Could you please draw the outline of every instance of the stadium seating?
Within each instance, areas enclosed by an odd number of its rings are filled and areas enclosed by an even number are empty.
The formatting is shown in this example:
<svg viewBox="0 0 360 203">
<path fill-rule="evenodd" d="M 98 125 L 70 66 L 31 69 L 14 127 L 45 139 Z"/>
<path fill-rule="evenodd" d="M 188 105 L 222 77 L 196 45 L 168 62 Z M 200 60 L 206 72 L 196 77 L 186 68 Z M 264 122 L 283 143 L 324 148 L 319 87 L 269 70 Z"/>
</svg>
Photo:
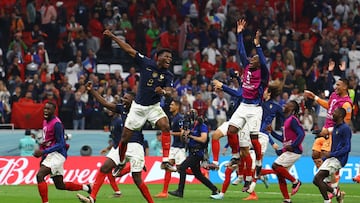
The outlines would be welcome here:
<svg viewBox="0 0 360 203">
<path fill-rule="evenodd" d="M 110 72 L 110 68 L 108 64 L 97 64 L 96 72 L 99 73 L 103 74 L 108 73 Z"/>
<path fill-rule="evenodd" d="M 122 65 L 118 64 L 110 64 L 110 73 L 116 73 L 114 72 L 119 71 L 121 74 L 123 72 L 123 68 Z"/>
</svg>

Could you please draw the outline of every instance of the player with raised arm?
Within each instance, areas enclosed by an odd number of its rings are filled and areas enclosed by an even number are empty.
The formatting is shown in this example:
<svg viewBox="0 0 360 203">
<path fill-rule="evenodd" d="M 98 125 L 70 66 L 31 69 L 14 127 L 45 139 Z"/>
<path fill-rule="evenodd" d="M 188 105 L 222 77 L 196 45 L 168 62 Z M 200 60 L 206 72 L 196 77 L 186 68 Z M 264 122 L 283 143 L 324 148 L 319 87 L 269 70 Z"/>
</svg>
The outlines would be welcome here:
<svg viewBox="0 0 360 203">
<path fill-rule="evenodd" d="M 40 168 L 36 175 L 38 190 L 42 200 L 42 203 L 48 203 L 48 187 L 45 178 L 48 175 L 50 175 L 55 185 L 56 189 L 63 190 L 76 191 L 83 190 L 89 193 L 92 191 L 90 185 L 81 184 L 77 184 L 72 182 L 64 182 L 63 178 L 64 170 L 64 163 L 67 157 L 67 149 L 68 147 L 65 141 L 64 130 L 63 124 L 59 118 L 55 114 L 56 105 L 51 102 L 47 102 L 44 107 L 44 116 L 42 138 L 40 141 L 39 149 L 36 149 L 33 154 L 35 157 L 40 158 L 41 156 Z"/>
<path fill-rule="evenodd" d="M 123 130 L 123 135 L 119 143 L 120 165 L 122 167 L 125 163 L 125 154 L 128 141 L 136 130 L 141 130 L 146 121 L 148 121 L 162 131 L 163 162 L 160 167 L 163 169 L 170 170 L 174 169 L 168 161 L 171 140 L 169 120 L 160 105 L 161 96 L 171 95 L 173 83 L 173 74 L 168 69 L 172 61 L 172 52 L 167 49 L 162 49 L 157 52 L 156 61 L 145 56 L 133 49 L 129 44 L 118 38 L 109 30 L 105 30 L 104 35 L 111 38 L 113 40 L 127 53 L 133 58 L 140 68 L 140 75 L 138 91 L 135 100 L 131 106 L 128 116 L 125 122 L 125 126 Z"/>
<path fill-rule="evenodd" d="M 107 158 L 96 175 L 95 183 L 93 185 L 89 198 L 77 193 L 77 196 L 81 202 L 86 203 L 94 203 L 96 200 L 97 194 L 99 190 L 103 184 L 105 177 L 120 163 L 119 152 L 119 148 L 117 144 L 123 135 L 124 125 L 127 116 L 132 104 L 135 97 L 135 94 L 131 92 L 126 93 L 121 99 L 122 103 L 116 104 L 111 102 L 107 102 L 98 92 L 93 89 L 91 81 L 86 84 L 87 90 L 105 107 L 111 111 L 119 114 L 120 116 L 112 120 L 110 128 L 111 129 L 112 141 L 114 143 L 110 151 L 107 156 Z M 142 171 L 145 165 L 145 160 L 143 147 L 144 139 L 142 132 L 137 130 L 130 139 L 126 152 L 125 157 L 129 160 L 130 164 L 130 169 L 132 173 L 132 177 L 136 185 L 140 191 L 147 202 L 152 203 L 153 201 L 148 188 L 143 181 L 141 175 L 142 175 Z"/>
<path fill-rule="evenodd" d="M 243 93 L 243 98 L 241 103 L 234 113 L 229 121 L 229 127 L 227 131 L 228 142 L 232 150 L 232 158 L 230 162 L 238 163 L 239 159 L 239 146 L 238 131 L 242 129 L 248 123 L 250 134 L 250 138 L 256 154 L 255 168 L 256 167 L 254 178 L 257 178 L 260 173 L 262 167 L 261 158 L 262 160 L 261 150 L 261 146 L 258 139 L 263 111 L 261 105 L 264 91 L 268 85 L 269 77 L 269 73 L 266 64 L 266 60 L 260 45 L 260 31 L 257 31 L 254 40 L 257 54 L 248 59 L 244 45 L 242 32 L 245 28 L 246 22 L 243 18 L 237 21 L 238 47 L 241 61 L 244 67 L 243 81 L 242 85 Z"/>
<path fill-rule="evenodd" d="M 317 96 L 312 92 L 307 90 L 304 91 L 304 96 L 308 98 L 313 99 L 320 105 L 326 109 L 327 109 L 327 114 L 324 126 L 323 126 L 321 131 L 317 138 L 314 142 L 312 150 L 312 157 L 317 168 L 322 164 L 322 152 L 329 152 L 331 148 L 331 139 L 330 139 L 333 127 L 335 123 L 332 119 L 333 112 L 336 108 L 341 107 L 346 110 L 345 122 L 349 124 L 351 121 L 352 105 L 352 101 L 348 94 L 348 88 L 349 84 L 347 79 L 341 78 L 336 82 L 334 92 L 332 92 L 330 96 L 328 101 L 322 99 Z M 330 75 L 333 70 L 335 66 L 335 62 L 330 60 L 328 69 Z M 345 65 L 341 65 L 339 69 L 344 70 Z"/>
<path fill-rule="evenodd" d="M 331 137 L 332 141 L 331 150 L 332 151 L 324 153 L 325 161 L 323 162 L 314 178 L 313 183 L 318 187 L 323 198 L 325 203 L 331 203 L 331 199 L 329 197 L 327 193 L 332 193 L 336 197 L 338 202 L 341 203 L 343 202 L 345 193 L 341 191 L 339 186 L 333 188 L 326 183 L 324 179 L 330 176 L 334 176 L 341 168 L 345 166 L 348 160 L 348 156 L 351 150 L 351 142 L 352 132 L 350 128 L 344 121 L 346 114 L 346 110 L 341 107 L 339 107 L 334 110 L 332 116 L 332 120 L 335 122 Z"/>
<path fill-rule="evenodd" d="M 298 115 L 300 109 L 299 105 L 296 101 L 292 100 L 285 104 L 283 112 L 285 117 L 283 134 L 281 136 L 274 131 L 270 132 L 272 136 L 283 143 L 283 148 L 276 151 L 279 156 L 273 163 L 272 168 L 276 174 L 278 179 L 279 186 L 284 199 L 282 203 L 292 203 L 287 188 L 286 179 L 292 182 L 292 190 L 291 195 L 295 195 L 298 191 L 301 185 L 301 181 L 292 176 L 288 171 L 301 156 L 303 151 L 302 144 L 305 137 L 305 132 L 299 120 Z M 270 130 L 272 128 L 269 126 Z"/>
</svg>

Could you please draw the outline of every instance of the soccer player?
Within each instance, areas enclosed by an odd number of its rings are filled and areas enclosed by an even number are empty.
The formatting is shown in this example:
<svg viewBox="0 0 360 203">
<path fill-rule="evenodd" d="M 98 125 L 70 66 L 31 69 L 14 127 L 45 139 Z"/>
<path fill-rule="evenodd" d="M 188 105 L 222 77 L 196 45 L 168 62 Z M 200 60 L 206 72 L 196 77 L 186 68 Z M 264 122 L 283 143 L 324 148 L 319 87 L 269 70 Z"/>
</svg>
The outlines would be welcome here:
<svg viewBox="0 0 360 203">
<path fill-rule="evenodd" d="M 318 104 L 327 109 L 327 116 L 325 122 L 325 124 L 322 129 L 317 139 L 315 139 L 312 150 L 313 150 L 312 157 L 317 168 L 322 164 L 322 153 L 330 152 L 331 146 L 331 139 L 330 139 L 333 127 L 335 123 L 332 119 L 333 112 L 336 108 L 341 107 L 346 110 L 345 122 L 349 124 L 351 121 L 352 105 L 352 101 L 348 94 L 348 88 L 349 84 L 347 79 L 341 78 L 336 82 L 334 92 L 330 96 L 328 101 L 321 99 L 312 92 L 305 90 L 304 92 L 304 96 L 311 99 L 314 99 Z M 334 68 L 336 62 L 330 61 L 328 68 L 330 73 Z M 341 65 L 341 69 L 343 69 Z"/>
<path fill-rule="evenodd" d="M 81 184 L 77 184 L 72 182 L 63 182 L 64 167 L 64 163 L 67 157 L 67 147 L 64 135 L 64 128 L 62 123 L 59 118 L 54 115 L 56 106 L 53 102 L 47 102 L 43 108 L 44 114 L 43 129 L 42 138 L 40 141 L 40 147 L 34 151 L 33 155 L 38 158 L 42 158 L 40 165 L 40 168 L 36 176 L 39 194 L 40 194 L 43 203 L 48 203 L 48 189 L 47 184 L 45 181 L 45 176 L 50 175 L 55 185 L 56 189 L 63 190 L 76 191 L 83 190 L 89 193 L 92 191 L 90 185 Z"/>
<path fill-rule="evenodd" d="M 111 171 L 114 168 L 118 165 L 120 160 L 118 151 L 119 149 L 117 144 L 122 136 L 123 126 L 128 112 L 132 105 L 135 94 L 131 92 L 126 93 L 121 99 L 122 103 L 118 104 L 111 103 L 106 101 L 98 92 L 93 89 L 91 81 L 86 84 L 87 90 L 94 96 L 96 100 L 100 102 L 106 108 L 113 112 L 119 113 L 121 117 L 118 117 L 112 120 L 110 130 L 111 128 L 112 140 L 114 144 L 107 156 L 107 158 L 101 167 L 96 176 L 95 182 L 93 186 L 89 198 L 77 193 L 77 196 L 81 202 L 86 203 L 94 203 L 98 192 L 103 183 L 105 178 Z M 126 153 L 126 156 L 129 160 L 133 179 L 143 196 L 148 202 L 153 202 L 153 200 L 148 189 L 148 188 L 142 180 L 141 173 L 144 167 L 145 163 L 143 144 L 144 140 L 143 134 L 139 131 L 135 131 L 133 136 L 130 138 Z"/>
<path fill-rule="evenodd" d="M 135 100 L 131 106 L 128 116 L 125 122 L 125 126 L 123 130 L 123 135 L 119 143 L 120 164 L 122 167 L 125 163 L 125 155 L 127 144 L 132 135 L 135 130 L 140 130 L 147 120 L 148 121 L 162 131 L 162 140 L 163 158 L 162 169 L 170 170 L 174 169 L 168 161 L 171 140 L 170 133 L 170 127 L 168 118 L 160 105 L 160 100 L 161 96 L 171 95 L 173 83 L 173 74 L 168 69 L 172 60 L 172 54 L 170 50 L 162 49 L 157 52 L 156 61 L 146 57 L 135 50 L 129 44 L 118 38 L 109 30 L 105 30 L 104 35 L 111 38 L 113 40 L 127 53 L 132 57 L 139 66 L 140 75 L 138 91 Z"/>
<path fill-rule="evenodd" d="M 285 104 L 283 112 L 285 117 L 283 134 L 280 135 L 273 131 L 271 133 L 272 136 L 283 143 L 283 148 L 276 151 L 279 156 L 273 163 L 272 167 L 277 176 L 280 189 L 284 199 L 283 203 L 292 203 L 287 188 L 286 179 L 292 182 L 292 190 L 291 195 L 295 195 L 299 189 L 301 185 L 301 181 L 292 176 L 289 172 L 288 169 L 300 158 L 303 151 L 302 145 L 305 135 L 304 130 L 297 116 L 300 108 L 298 103 L 294 99 Z"/>
<path fill-rule="evenodd" d="M 200 167 L 200 163 L 203 159 L 205 153 L 205 149 L 208 141 L 208 128 L 203 122 L 202 118 L 198 117 L 197 113 L 195 109 L 192 109 L 187 113 L 190 118 L 193 125 L 189 129 L 184 132 L 185 140 L 189 139 L 188 140 L 188 147 L 189 153 L 185 160 L 181 164 L 179 168 L 180 178 L 177 190 L 167 192 L 171 195 L 182 198 L 183 196 L 185 184 L 186 174 L 186 168 L 190 167 L 195 178 L 197 179 L 212 191 L 212 196 L 218 193 L 217 187 L 207 178 L 201 173 Z"/>
<path fill-rule="evenodd" d="M 171 133 L 173 137 L 173 140 L 172 145 L 170 149 L 169 160 L 170 164 L 173 165 L 175 164 L 177 168 L 179 168 L 181 163 L 186 159 L 186 155 L 185 144 L 181 137 L 182 135 L 183 120 L 184 120 L 183 116 L 180 112 L 180 108 L 181 104 L 179 100 L 173 100 L 170 104 L 170 111 L 172 115 L 171 124 L 171 129 L 172 127 Z M 168 189 L 171 178 L 171 171 L 165 171 L 164 184 L 162 192 L 156 195 L 155 197 L 160 198 L 167 198 L 168 196 Z"/>
<path fill-rule="evenodd" d="M 341 203 L 343 202 L 345 193 L 341 191 L 339 187 L 333 188 L 326 183 L 324 179 L 330 176 L 334 176 L 340 169 L 346 165 L 351 148 L 351 141 L 352 133 L 351 129 L 344 121 L 346 114 L 346 110 L 341 107 L 334 110 L 332 115 L 332 119 L 335 123 L 332 133 L 331 140 L 332 138 L 331 151 L 329 152 L 324 152 L 324 156 L 326 157 L 325 161 L 323 162 L 314 178 L 313 183 L 318 187 L 323 198 L 325 203 L 330 203 L 331 201 L 328 196 L 327 192 L 332 193 L 336 197 L 338 202 Z"/>
<path fill-rule="evenodd" d="M 260 46 L 260 31 L 257 31 L 254 39 L 254 43 L 256 47 L 256 55 L 253 56 L 248 60 L 244 45 L 242 31 L 245 29 L 246 21 L 242 19 L 237 21 L 238 47 L 241 60 L 244 67 L 243 80 L 242 88 L 243 92 L 242 96 L 243 98 L 241 103 L 229 121 L 229 127 L 227 131 L 228 142 L 232 150 L 233 157 L 231 162 L 239 162 L 239 150 L 238 131 L 244 127 L 246 123 L 249 125 L 250 134 L 250 138 L 256 154 L 256 160 L 255 162 L 256 168 L 254 177 L 257 178 L 261 170 L 262 165 L 261 160 L 261 147 L 258 138 L 262 116 L 262 109 L 261 104 L 263 97 L 263 93 L 268 84 L 269 78 L 269 73 L 266 64 L 265 57 Z"/>
</svg>

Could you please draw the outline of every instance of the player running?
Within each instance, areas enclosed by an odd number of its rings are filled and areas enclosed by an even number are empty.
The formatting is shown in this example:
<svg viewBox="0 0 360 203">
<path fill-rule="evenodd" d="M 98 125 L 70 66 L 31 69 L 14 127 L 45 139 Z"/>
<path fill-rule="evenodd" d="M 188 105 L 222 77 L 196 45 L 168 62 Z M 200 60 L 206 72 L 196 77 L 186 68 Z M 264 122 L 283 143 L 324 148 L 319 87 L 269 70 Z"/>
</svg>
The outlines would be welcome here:
<svg viewBox="0 0 360 203">
<path fill-rule="evenodd" d="M 127 114 L 133 102 L 135 94 L 131 92 L 126 93 L 121 99 L 122 103 L 116 104 L 106 101 L 98 92 L 93 89 L 91 81 L 86 84 L 87 90 L 105 107 L 111 111 L 120 114 L 120 116 L 112 120 L 110 130 L 111 128 L 112 140 L 114 144 L 107 156 L 107 158 L 103 164 L 98 172 L 89 197 L 86 197 L 78 193 L 77 196 L 81 202 L 86 203 L 94 203 L 96 200 L 97 194 L 99 190 L 103 184 L 105 178 L 119 163 L 119 149 L 117 144 L 121 138 L 124 124 Z M 133 179 L 138 188 L 147 202 L 152 203 L 153 200 L 147 187 L 143 181 L 141 175 L 143 169 L 145 165 L 145 161 L 143 145 L 144 139 L 143 134 L 139 131 L 135 131 L 133 136 L 130 138 L 126 153 L 126 158 L 130 161 L 130 165 Z"/>
</svg>

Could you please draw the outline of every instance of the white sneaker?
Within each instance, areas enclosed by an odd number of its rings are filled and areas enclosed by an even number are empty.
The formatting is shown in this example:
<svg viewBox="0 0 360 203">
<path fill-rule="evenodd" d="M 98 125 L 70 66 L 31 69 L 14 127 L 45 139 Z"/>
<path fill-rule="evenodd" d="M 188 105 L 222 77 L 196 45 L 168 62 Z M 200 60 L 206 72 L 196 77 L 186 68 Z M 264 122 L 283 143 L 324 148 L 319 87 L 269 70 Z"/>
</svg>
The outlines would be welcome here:
<svg viewBox="0 0 360 203">
<path fill-rule="evenodd" d="M 224 198 L 224 194 L 222 193 L 218 193 L 214 195 L 210 195 L 210 198 L 213 199 L 218 200 L 222 200 Z"/>
</svg>

